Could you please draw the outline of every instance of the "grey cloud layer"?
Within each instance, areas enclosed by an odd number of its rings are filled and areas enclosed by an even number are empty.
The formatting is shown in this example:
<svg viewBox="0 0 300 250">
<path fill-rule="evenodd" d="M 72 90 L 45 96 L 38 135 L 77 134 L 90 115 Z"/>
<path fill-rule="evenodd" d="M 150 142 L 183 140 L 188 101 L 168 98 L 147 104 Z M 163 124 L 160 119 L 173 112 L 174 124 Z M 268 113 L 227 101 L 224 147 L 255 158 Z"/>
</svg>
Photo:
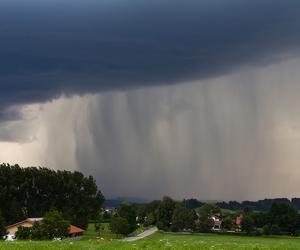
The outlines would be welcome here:
<svg viewBox="0 0 300 250">
<path fill-rule="evenodd" d="M 209 77 L 223 74 L 247 64 L 266 64 L 292 53 L 298 53 L 300 38 L 300 2 L 291 0 L 285 1 L 274 0 L 254 1 L 235 0 L 171 1 L 137 1 L 121 1 L 117 0 L 107 1 L 23 1 L 17 0 L 11 1 L 3 0 L 0 5 L 0 119 L 13 119 L 16 114 L 3 110 L 11 105 L 45 101 L 63 94 L 76 94 L 115 89 L 125 89 L 134 87 L 170 84 L 189 80 Z"/>
<path fill-rule="evenodd" d="M 31 107 L 37 118 L 28 125 L 29 129 L 23 136 L 39 138 L 29 143 L 25 144 L 18 150 L 17 143 L 3 146 L 0 142 L 0 159 L 13 160 L 23 158 L 22 164 L 26 166 L 35 164 L 62 169 L 78 169 L 86 174 L 93 174 L 106 197 L 125 196 L 134 196 L 154 199 L 167 194 L 179 198 L 195 196 L 204 199 L 254 199 L 278 196 L 300 196 L 299 181 L 300 116 L 299 112 L 300 100 L 299 72 L 300 58 L 249 70 L 245 69 L 226 76 L 183 84 L 117 92 L 112 91 L 83 97 L 61 98 L 52 102 Z"/>
</svg>

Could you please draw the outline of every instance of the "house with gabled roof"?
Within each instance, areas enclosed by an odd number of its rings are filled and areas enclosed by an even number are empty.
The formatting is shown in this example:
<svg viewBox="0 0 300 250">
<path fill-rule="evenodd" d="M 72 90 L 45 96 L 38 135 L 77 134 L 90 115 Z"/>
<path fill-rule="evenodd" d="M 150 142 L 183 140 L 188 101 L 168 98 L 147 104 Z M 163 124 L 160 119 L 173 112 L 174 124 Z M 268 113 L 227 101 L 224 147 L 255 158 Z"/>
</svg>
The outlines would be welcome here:
<svg viewBox="0 0 300 250">
<path fill-rule="evenodd" d="M 7 234 L 10 235 L 15 236 L 17 231 L 19 227 L 31 227 L 35 224 L 33 223 L 41 223 L 43 220 L 43 218 L 39 217 L 41 218 L 28 218 L 24 220 L 8 226 L 6 228 Z M 79 239 L 81 239 L 83 235 L 84 231 L 84 230 L 80 228 L 70 224 L 68 237 L 74 239 L 74 238 Z"/>
</svg>

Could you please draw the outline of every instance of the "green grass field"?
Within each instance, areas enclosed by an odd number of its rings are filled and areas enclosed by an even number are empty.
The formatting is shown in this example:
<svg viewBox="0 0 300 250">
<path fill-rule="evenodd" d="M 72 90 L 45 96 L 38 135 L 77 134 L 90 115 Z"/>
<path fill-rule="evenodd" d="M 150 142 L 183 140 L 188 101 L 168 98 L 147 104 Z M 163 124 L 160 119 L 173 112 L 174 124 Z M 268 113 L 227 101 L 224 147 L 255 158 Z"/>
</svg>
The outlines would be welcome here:
<svg viewBox="0 0 300 250">
<path fill-rule="evenodd" d="M 290 250 L 296 250 L 300 249 L 300 238 L 279 238 L 228 236 L 220 235 L 183 235 L 175 234 L 157 233 L 154 235 L 149 237 L 149 238 L 134 242 L 123 242 L 119 240 L 99 240 L 93 239 L 74 242 L 49 242 L 51 241 L 39 242 L 20 241 L 12 242 L 0 242 L 0 249 L 7 250 L 84 250 L 114 250 L 119 249 L 123 250 L 144 249 L 154 250 L 159 249 L 172 250 L 170 249 L 179 250 L 185 249 L 196 250 L 205 250 L 209 249 L 214 250 L 230 250 L 234 249 L 241 250 L 259 250 L 257 249 L 266 250 L 270 249 L 283 250 L 283 249 Z"/>
</svg>

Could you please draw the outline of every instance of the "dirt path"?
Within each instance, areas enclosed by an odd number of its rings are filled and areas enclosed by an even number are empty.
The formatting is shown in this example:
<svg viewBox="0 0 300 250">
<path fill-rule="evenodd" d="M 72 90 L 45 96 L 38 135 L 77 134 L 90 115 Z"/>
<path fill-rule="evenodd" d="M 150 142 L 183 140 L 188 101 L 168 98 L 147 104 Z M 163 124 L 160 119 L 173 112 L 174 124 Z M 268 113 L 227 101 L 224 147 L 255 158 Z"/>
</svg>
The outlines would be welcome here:
<svg viewBox="0 0 300 250">
<path fill-rule="evenodd" d="M 130 242 L 139 240 L 149 236 L 153 234 L 159 230 L 155 227 L 153 227 L 149 229 L 136 236 L 132 237 L 128 237 L 122 240 L 125 241 Z"/>
</svg>

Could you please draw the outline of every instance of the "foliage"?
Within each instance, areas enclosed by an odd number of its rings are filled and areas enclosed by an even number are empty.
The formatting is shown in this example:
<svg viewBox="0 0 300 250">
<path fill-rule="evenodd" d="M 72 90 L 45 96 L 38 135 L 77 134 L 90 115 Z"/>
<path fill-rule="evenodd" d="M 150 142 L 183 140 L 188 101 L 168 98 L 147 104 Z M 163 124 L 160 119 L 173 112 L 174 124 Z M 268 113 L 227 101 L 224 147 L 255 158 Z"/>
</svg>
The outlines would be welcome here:
<svg viewBox="0 0 300 250">
<path fill-rule="evenodd" d="M 254 223 L 253 219 L 249 216 L 245 215 L 247 216 L 244 216 L 242 221 L 241 226 L 242 231 L 246 232 L 247 234 L 251 234 L 254 230 Z"/>
<path fill-rule="evenodd" d="M 126 203 L 124 203 L 119 207 L 118 212 L 119 217 L 121 217 L 127 220 L 129 227 L 129 233 L 133 232 L 136 228 L 137 227 L 137 223 L 136 219 L 137 215 L 136 209 L 133 205 Z"/>
<path fill-rule="evenodd" d="M 197 213 L 198 213 L 200 219 L 208 217 L 210 217 L 217 214 L 221 214 L 221 210 L 217 205 L 213 204 L 207 204 L 209 203 L 202 205 L 201 207 L 197 209 Z"/>
<path fill-rule="evenodd" d="M 144 224 L 147 216 L 146 211 L 146 206 L 145 204 L 141 204 L 139 205 L 138 205 L 136 209 L 137 217 L 137 221 L 140 225 Z"/>
<path fill-rule="evenodd" d="M 223 217 L 222 226 L 223 229 L 228 230 L 233 230 L 235 226 L 235 219 L 230 215 L 225 216 L 227 217 Z"/>
<path fill-rule="evenodd" d="M 270 220 L 270 224 L 272 225 L 276 225 L 279 227 L 280 231 L 286 232 L 290 232 L 291 234 L 295 234 L 297 230 L 300 226 L 300 218 L 298 212 L 295 208 L 295 207 L 290 204 L 278 203 L 274 203 L 271 208 L 269 212 Z"/>
<path fill-rule="evenodd" d="M 33 227 L 19 227 L 16 233 L 16 237 L 19 239 L 24 239 L 45 240 L 50 240 L 56 238 L 62 238 L 67 236 L 69 231 L 70 223 L 63 218 L 62 214 L 55 210 L 53 210 L 45 214 L 43 221 L 34 223 Z"/>
<path fill-rule="evenodd" d="M 18 227 L 17 231 L 15 236 L 16 236 L 17 239 L 26 240 L 31 238 L 32 232 L 32 228 L 28 227 L 25 227 L 22 226 Z"/>
<path fill-rule="evenodd" d="M 5 221 L 3 217 L 2 218 L 2 214 L 0 210 L 0 236 L 2 239 L 2 236 L 6 235 Z"/>
<path fill-rule="evenodd" d="M 271 230 L 270 225 L 264 225 L 263 228 L 263 234 L 266 235 L 270 235 L 271 234 Z"/>
<path fill-rule="evenodd" d="M 161 203 L 161 201 L 159 200 L 155 200 L 145 205 L 145 213 L 147 214 L 151 213 L 155 213 L 158 209 Z"/>
<path fill-rule="evenodd" d="M 0 204 L 3 216 L 8 224 L 12 224 L 22 220 L 28 217 L 40 217 L 52 208 L 54 208 L 62 212 L 64 216 L 73 224 L 82 228 L 86 228 L 89 219 L 93 219 L 99 210 L 103 202 L 104 198 L 98 189 L 94 179 L 90 176 L 85 178 L 81 172 L 56 171 L 45 168 L 36 168 L 32 167 L 26 168 L 22 168 L 17 165 L 12 166 L 3 164 L 0 167 Z"/>
<path fill-rule="evenodd" d="M 197 225 L 197 231 L 202 232 L 210 232 L 214 224 L 213 219 L 212 221 L 212 216 L 219 214 L 221 214 L 221 209 L 217 206 L 213 204 L 205 204 L 198 208 L 197 211 L 199 219 Z"/>
<path fill-rule="evenodd" d="M 162 230 L 169 230 L 171 225 L 172 220 L 173 212 L 175 208 L 175 201 L 169 197 L 165 196 L 159 205 L 157 212 L 157 227 Z"/>
<path fill-rule="evenodd" d="M 276 235 L 278 235 L 280 232 L 280 227 L 278 225 L 274 224 L 275 225 L 272 225 L 270 229 L 271 233 L 271 234 Z"/>
<path fill-rule="evenodd" d="M 196 218 L 195 219 L 196 216 L 193 210 L 187 208 L 181 203 L 177 203 L 174 210 L 172 217 L 172 225 L 171 227 L 172 231 L 181 231 L 184 229 L 188 229 L 193 230 L 194 228 L 194 222 Z"/>
<path fill-rule="evenodd" d="M 102 214 L 101 212 L 101 218 L 102 222 L 109 222 L 110 221 L 112 217 L 111 213 L 110 213 L 106 211 L 105 210 Z"/>
<path fill-rule="evenodd" d="M 46 240 L 48 239 L 47 236 L 46 232 L 45 232 L 43 227 L 42 227 L 41 223 L 36 222 L 31 229 L 31 236 L 30 238 L 34 240 Z"/>
<path fill-rule="evenodd" d="M 298 209 L 300 209 L 300 199 L 295 199 L 297 198 L 292 199 L 292 201 L 286 198 L 277 198 L 275 199 L 267 199 L 255 201 L 247 201 L 239 202 L 235 201 L 225 202 L 218 202 L 216 205 L 223 209 L 226 209 L 238 211 L 239 210 L 243 210 L 248 207 L 251 208 L 256 211 L 269 211 L 273 203 L 280 203 L 297 205 Z"/>
<path fill-rule="evenodd" d="M 42 231 L 45 233 L 45 238 L 49 239 L 58 238 L 64 237 L 68 235 L 70 224 L 70 222 L 64 219 L 61 213 L 60 214 L 57 210 L 53 210 L 45 214 L 44 218 L 41 224 Z"/>
<path fill-rule="evenodd" d="M 118 235 L 120 234 L 123 235 L 127 235 L 132 232 L 131 229 L 130 225 L 127 220 L 127 219 L 121 217 L 117 215 L 115 216 L 113 216 L 110 223 L 110 230 L 114 233 Z"/>
<path fill-rule="evenodd" d="M 196 199 L 185 199 L 184 198 L 183 203 L 186 208 L 195 209 L 202 206 L 204 204 Z"/>
<path fill-rule="evenodd" d="M 156 221 L 154 213 L 150 212 L 147 216 L 145 222 L 144 221 L 144 226 L 147 227 L 151 225 L 155 225 Z"/>
<path fill-rule="evenodd" d="M 98 232 L 98 234 L 100 233 L 101 225 L 102 218 L 103 216 L 101 212 L 99 211 L 100 212 L 96 215 L 94 223 L 94 227 L 96 232 Z"/>
<path fill-rule="evenodd" d="M 259 228 L 263 228 L 266 225 L 270 223 L 270 216 L 268 212 L 257 212 L 252 214 L 251 215 L 252 219 L 254 220 L 255 226 Z"/>
</svg>

